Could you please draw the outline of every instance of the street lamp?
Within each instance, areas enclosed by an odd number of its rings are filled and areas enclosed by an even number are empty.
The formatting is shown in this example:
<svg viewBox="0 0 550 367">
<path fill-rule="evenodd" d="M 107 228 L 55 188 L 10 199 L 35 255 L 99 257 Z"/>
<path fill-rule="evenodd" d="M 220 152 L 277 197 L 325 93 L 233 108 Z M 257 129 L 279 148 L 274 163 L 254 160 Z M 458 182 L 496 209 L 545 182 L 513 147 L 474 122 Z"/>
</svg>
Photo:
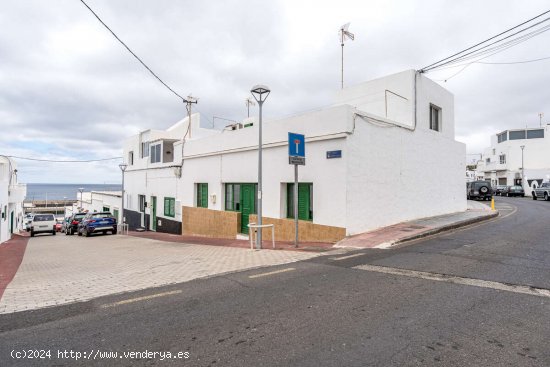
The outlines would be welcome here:
<svg viewBox="0 0 550 367">
<path fill-rule="evenodd" d="M 123 226 L 125 222 L 124 211 L 124 196 L 125 192 L 124 187 L 124 174 L 126 170 L 128 165 L 124 163 L 119 164 L 119 166 L 122 172 L 122 191 L 121 214 L 121 222 Z"/>
<path fill-rule="evenodd" d="M 83 209 L 82 205 L 83 205 L 82 195 L 83 195 L 84 188 L 78 188 L 78 189 L 80 193 L 80 211 L 84 210 Z"/>
<path fill-rule="evenodd" d="M 524 150 L 525 146 L 523 145 L 520 146 L 522 153 L 522 187 L 524 190 L 525 192 L 524 177 Z"/>
<path fill-rule="evenodd" d="M 267 98 L 270 92 L 269 86 L 261 85 L 256 85 L 251 89 L 251 93 L 259 105 L 259 136 L 258 159 L 258 188 L 257 207 L 258 229 L 256 243 L 256 248 L 261 250 L 262 244 L 262 176 L 262 107 L 263 103 Z"/>
</svg>

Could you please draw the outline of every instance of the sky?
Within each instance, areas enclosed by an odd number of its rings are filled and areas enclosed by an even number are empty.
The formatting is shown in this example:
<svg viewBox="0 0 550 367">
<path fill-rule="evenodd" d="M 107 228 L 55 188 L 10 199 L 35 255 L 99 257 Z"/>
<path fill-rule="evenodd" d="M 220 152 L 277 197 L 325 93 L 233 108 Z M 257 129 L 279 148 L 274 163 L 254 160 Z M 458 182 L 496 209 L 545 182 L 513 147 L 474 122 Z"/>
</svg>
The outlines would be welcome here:
<svg viewBox="0 0 550 367">
<path fill-rule="evenodd" d="M 136 1 L 85 0 L 88 4 L 119 37 L 156 73 L 181 96 L 192 95 L 200 100 L 192 108 L 200 113 L 203 127 L 222 128 L 227 120 L 242 120 L 247 114 L 245 101 L 253 84 L 267 84 L 272 91 L 264 106 L 264 119 L 275 119 L 331 105 L 340 82 L 340 58 L 339 27 L 348 22 L 356 39 L 345 44 L 345 85 L 352 85 L 408 69 L 419 69 L 520 23 L 550 9 L 549 1 L 456 1 L 390 1 L 255 1 L 249 0 L 199 1 L 174 0 Z M 187 115 L 182 101 L 163 86 L 108 32 L 79 0 L 22 0 L 3 2 L 0 14 L 0 139 L 0 154 L 54 160 L 84 160 L 121 157 L 123 141 L 145 129 L 166 129 Z M 543 123 L 550 122 L 550 61 L 508 65 L 472 64 L 455 76 L 460 69 L 447 69 L 427 74 L 455 95 L 455 139 L 466 143 L 469 160 L 489 145 L 491 135 L 509 128 L 534 127 L 539 126 L 539 112 L 545 112 Z M 121 182 L 120 160 L 86 163 L 37 162 L 17 159 L 19 182 L 38 183 L 117 183 Z M 488 62 L 513 62 L 550 57 L 550 32 L 546 32 L 506 51 L 482 60 Z"/>
</svg>

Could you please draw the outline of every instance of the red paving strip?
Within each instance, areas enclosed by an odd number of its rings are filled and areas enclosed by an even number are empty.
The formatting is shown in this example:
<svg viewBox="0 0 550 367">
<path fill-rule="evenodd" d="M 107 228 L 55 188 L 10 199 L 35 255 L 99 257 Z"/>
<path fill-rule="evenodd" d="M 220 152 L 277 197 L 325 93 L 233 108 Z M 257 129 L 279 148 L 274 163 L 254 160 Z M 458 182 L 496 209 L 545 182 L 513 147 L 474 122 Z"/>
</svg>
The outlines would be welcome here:
<svg viewBox="0 0 550 367">
<path fill-rule="evenodd" d="M 13 234 L 12 238 L 0 245 L 0 299 L 1 299 L 5 290 L 14 277 L 22 261 L 26 249 L 27 243 L 30 237 Z"/>
<path fill-rule="evenodd" d="M 150 231 L 139 232 L 135 231 L 130 231 L 129 236 L 142 237 L 157 240 L 169 242 L 218 246 L 242 248 L 250 248 L 250 242 L 246 240 L 215 238 L 196 236 L 170 234 Z M 275 241 L 275 250 L 283 250 L 306 251 L 320 252 L 332 249 L 333 243 L 329 243 L 307 242 L 299 243 L 299 247 L 295 248 L 293 242 L 279 241 Z M 272 241 L 262 241 L 263 245 L 263 249 L 272 249 Z"/>
<path fill-rule="evenodd" d="M 349 237 L 338 243 L 343 247 L 366 248 L 372 248 L 383 243 L 391 241 L 397 241 L 404 238 L 430 230 L 431 227 L 416 225 L 409 223 L 402 223 L 394 225 Z"/>
</svg>

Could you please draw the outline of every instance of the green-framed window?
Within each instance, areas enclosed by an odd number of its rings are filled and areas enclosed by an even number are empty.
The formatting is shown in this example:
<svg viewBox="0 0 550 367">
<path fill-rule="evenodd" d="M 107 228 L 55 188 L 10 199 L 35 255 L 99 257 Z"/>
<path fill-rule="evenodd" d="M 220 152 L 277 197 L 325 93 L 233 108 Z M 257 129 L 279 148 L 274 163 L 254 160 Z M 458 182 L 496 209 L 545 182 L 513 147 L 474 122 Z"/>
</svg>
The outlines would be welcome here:
<svg viewBox="0 0 550 367">
<path fill-rule="evenodd" d="M 229 211 L 241 211 L 240 204 L 240 189 L 242 185 L 238 184 L 229 183 L 225 185 L 225 209 Z"/>
<path fill-rule="evenodd" d="M 107 206 L 103 206 L 102 211 L 105 212 L 109 212 L 110 210 L 111 209 Z"/>
<path fill-rule="evenodd" d="M 165 197 L 164 200 L 164 215 L 170 217 L 174 217 L 175 215 L 175 198 L 167 197 Z"/>
<path fill-rule="evenodd" d="M 206 183 L 196 183 L 197 187 L 196 194 L 197 194 L 196 199 L 197 207 L 209 208 L 208 207 L 208 184 Z"/>
<path fill-rule="evenodd" d="M 312 221 L 313 219 L 313 183 L 298 183 L 298 219 Z M 287 218 L 294 218 L 294 183 L 287 183 Z"/>
</svg>

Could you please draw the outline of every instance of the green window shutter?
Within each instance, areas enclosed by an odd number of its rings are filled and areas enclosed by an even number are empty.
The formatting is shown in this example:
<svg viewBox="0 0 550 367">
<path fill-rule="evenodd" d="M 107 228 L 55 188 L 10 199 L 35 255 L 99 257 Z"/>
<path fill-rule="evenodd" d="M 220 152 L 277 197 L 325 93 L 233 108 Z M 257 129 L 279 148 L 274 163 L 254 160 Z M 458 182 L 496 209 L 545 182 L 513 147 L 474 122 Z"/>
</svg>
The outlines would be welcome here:
<svg viewBox="0 0 550 367">
<path fill-rule="evenodd" d="M 170 202 L 170 212 L 172 217 L 176 216 L 175 215 L 175 199 L 171 199 Z"/>
<path fill-rule="evenodd" d="M 165 197 L 164 200 L 164 214 L 165 216 L 174 217 L 175 215 L 175 199 L 173 198 Z"/>
<path fill-rule="evenodd" d="M 292 183 L 288 183 L 287 186 L 287 218 L 294 218 L 294 184 Z"/>
<path fill-rule="evenodd" d="M 202 189 L 201 196 L 202 207 L 207 208 L 208 206 L 208 184 L 204 183 L 205 184 L 200 184 L 202 185 Z"/>
<path fill-rule="evenodd" d="M 309 211 L 310 205 L 310 185 L 305 183 L 300 183 L 298 187 L 298 218 L 301 220 L 310 220 L 310 215 Z"/>
</svg>

